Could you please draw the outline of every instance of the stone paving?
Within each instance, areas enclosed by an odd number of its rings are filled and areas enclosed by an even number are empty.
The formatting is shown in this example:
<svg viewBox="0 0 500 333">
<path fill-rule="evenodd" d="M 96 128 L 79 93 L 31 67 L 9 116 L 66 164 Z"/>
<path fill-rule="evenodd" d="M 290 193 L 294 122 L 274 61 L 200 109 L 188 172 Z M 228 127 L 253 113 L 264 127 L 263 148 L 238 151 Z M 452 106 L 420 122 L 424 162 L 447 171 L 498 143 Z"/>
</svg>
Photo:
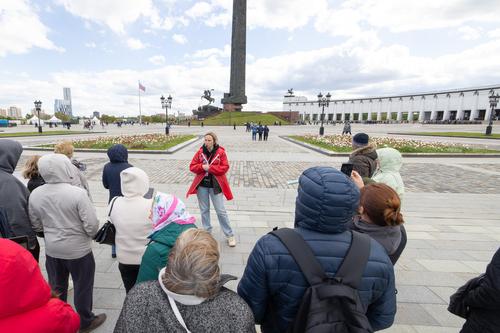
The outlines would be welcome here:
<svg viewBox="0 0 500 333">
<path fill-rule="evenodd" d="M 458 332 L 463 320 L 450 314 L 446 310 L 450 295 L 467 280 L 483 271 L 500 243 L 500 209 L 498 205 L 500 197 L 500 159 L 490 158 L 406 158 L 402 172 L 407 188 L 403 210 L 409 242 L 395 268 L 398 293 L 398 311 L 395 323 L 387 332 Z M 345 158 L 331 158 L 281 140 L 277 135 L 313 132 L 318 127 L 272 127 L 269 142 L 251 142 L 248 134 L 228 128 L 215 128 L 228 153 L 231 166 L 230 177 L 235 199 L 225 204 L 239 243 L 235 248 L 227 248 L 217 227 L 214 234 L 221 242 L 221 271 L 241 276 L 249 253 L 258 238 L 268 232 L 275 226 L 293 226 L 296 185 L 287 186 L 286 181 L 297 177 L 305 168 L 315 165 L 328 165 L 339 167 Z M 130 162 L 146 170 L 150 176 L 154 187 L 161 191 L 173 193 L 183 198 L 192 177 L 187 170 L 190 159 L 201 142 L 197 142 L 172 155 L 130 155 Z M 110 258 L 110 247 L 95 244 L 96 272 L 94 295 L 95 312 L 103 311 L 108 314 L 108 321 L 97 332 L 111 332 L 120 311 L 125 295 L 116 260 Z M 102 154 L 78 153 L 77 158 L 89 164 L 87 174 L 100 221 L 104 223 L 107 195 L 100 182 L 100 173 L 106 160 Z M 192 196 L 185 200 L 188 209 L 200 221 L 196 198 Z M 200 129 L 176 128 L 176 130 L 198 134 L 211 128 Z M 376 131 L 367 133 L 381 135 L 383 128 L 376 126 Z M 23 158 L 38 152 L 25 152 Z M 231 282 L 230 287 L 234 289 L 238 282 Z M 217 219 L 212 215 L 213 224 L 217 226 Z"/>
</svg>

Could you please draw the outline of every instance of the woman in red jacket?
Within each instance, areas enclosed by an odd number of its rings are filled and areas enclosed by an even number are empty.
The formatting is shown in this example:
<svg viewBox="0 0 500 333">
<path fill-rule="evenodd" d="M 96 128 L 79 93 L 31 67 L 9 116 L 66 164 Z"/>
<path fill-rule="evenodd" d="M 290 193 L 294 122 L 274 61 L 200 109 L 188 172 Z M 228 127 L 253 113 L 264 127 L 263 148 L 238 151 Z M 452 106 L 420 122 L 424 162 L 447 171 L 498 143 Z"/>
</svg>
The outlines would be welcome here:
<svg viewBox="0 0 500 333">
<path fill-rule="evenodd" d="M 80 326 L 80 318 L 70 305 L 53 296 L 48 284 L 44 279 L 37 263 L 31 254 L 21 246 L 10 240 L 0 238 L 0 332 L 19 333 L 23 332 L 44 333 L 76 333 Z"/>
<path fill-rule="evenodd" d="M 211 199 L 217 214 L 220 226 L 227 239 L 228 245 L 233 248 L 236 244 L 236 242 L 233 231 L 230 226 L 228 216 L 224 206 L 223 195 L 230 201 L 233 197 L 226 175 L 229 168 L 227 157 L 224 148 L 218 145 L 216 133 L 210 132 L 204 136 L 204 144 L 195 154 L 190 165 L 190 171 L 196 174 L 196 175 L 188 191 L 187 196 L 191 194 L 197 194 L 203 226 L 207 231 L 211 232 L 212 227 L 210 223 L 210 199 Z"/>
</svg>

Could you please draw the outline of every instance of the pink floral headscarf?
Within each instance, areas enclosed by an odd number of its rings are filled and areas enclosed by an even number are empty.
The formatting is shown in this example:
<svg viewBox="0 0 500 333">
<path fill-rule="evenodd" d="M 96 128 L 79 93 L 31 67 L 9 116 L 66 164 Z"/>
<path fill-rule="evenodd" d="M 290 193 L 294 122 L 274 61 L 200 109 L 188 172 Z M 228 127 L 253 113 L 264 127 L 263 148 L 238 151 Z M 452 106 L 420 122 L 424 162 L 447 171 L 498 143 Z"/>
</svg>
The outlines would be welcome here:
<svg viewBox="0 0 500 333">
<path fill-rule="evenodd" d="M 151 219 L 153 223 L 153 228 L 152 233 L 160 230 L 171 223 L 184 224 L 195 224 L 195 217 L 192 216 L 187 212 L 185 204 L 175 196 L 173 195 L 160 192 L 157 192 L 154 198 L 153 203 Z"/>
</svg>

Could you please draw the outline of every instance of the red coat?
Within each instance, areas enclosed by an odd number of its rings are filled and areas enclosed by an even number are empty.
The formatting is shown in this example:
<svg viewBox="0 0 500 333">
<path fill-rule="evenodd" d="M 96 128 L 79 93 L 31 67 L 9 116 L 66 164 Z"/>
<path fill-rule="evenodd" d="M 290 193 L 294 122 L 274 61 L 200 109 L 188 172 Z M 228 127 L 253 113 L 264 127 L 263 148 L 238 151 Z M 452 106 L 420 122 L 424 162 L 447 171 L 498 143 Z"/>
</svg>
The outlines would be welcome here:
<svg viewBox="0 0 500 333">
<path fill-rule="evenodd" d="M 208 172 L 214 176 L 220 186 L 223 193 L 227 200 L 232 200 L 233 196 L 227 179 L 225 175 L 229 169 L 229 166 L 226 153 L 223 147 L 219 146 L 212 156 L 214 156 L 210 165 Z M 202 166 L 206 162 L 206 158 L 203 154 L 203 147 L 201 147 L 195 154 L 190 164 L 190 171 L 196 174 L 196 175 L 187 193 L 186 197 L 192 194 L 197 194 L 197 187 L 205 176 L 205 171 Z"/>
<path fill-rule="evenodd" d="M 19 333 L 29 332 L 36 333 L 74 333 L 79 330 L 80 320 L 78 315 L 70 305 L 56 298 L 52 298 L 50 287 L 43 277 L 37 263 L 30 253 L 18 244 L 6 239 L 0 239 L 0 332 Z"/>
</svg>

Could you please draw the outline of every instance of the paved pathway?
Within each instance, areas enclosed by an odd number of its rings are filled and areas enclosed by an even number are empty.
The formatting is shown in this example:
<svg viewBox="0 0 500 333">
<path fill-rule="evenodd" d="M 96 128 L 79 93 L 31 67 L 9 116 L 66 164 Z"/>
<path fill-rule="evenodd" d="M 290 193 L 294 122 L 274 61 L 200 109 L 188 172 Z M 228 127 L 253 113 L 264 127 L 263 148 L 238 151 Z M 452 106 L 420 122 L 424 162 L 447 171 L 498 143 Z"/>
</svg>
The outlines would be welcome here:
<svg viewBox="0 0 500 333">
<path fill-rule="evenodd" d="M 409 240 L 407 247 L 395 268 L 398 292 L 398 311 L 395 325 L 386 332 L 457 332 L 463 321 L 447 313 L 446 309 L 450 294 L 468 279 L 483 271 L 500 242 L 499 202 L 500 196 L 500 159 L 422 158 L 406 158 L 402 173 L 407 187 L 404 205 L 404 213 Z M 258 238 L 268 232 L 275 226 L 293 226 L 296 186 L 286 186 L 286 180 L 296 179 L 304 169 L 316 165 L 328 165 L 339 167 L 343 159 L 324 156 L 278 138 L 278 134 L 315 132 L 317 127 L 272 127 L 269 142 L 251 142 L 250 135 L 240 129 L 236 132 L 229 128 L 215 128 L 227 150 L 231 164 L 230 179 L 236 199 L 227 203 L 228 213 L 237 233 L 239 243 L 236 248 L 229 248 L 221 241 L 222 271 L 241 276 L 249 253 Z M 146 170 L 158 190 L 170 192 L 183 198 L 192 177 L 187 171 L 187 165 L 198 146 L 198 142 L 172 155 L 131 155 L 130 162 Z M 109 246 L 94 245 L 96 268 L 94 308 L 98 311 L 106 311 L 109 319 L 97 332 L 111 332 L 122 305 L 125 294 L 115 259 L 111 259 Z M 100 185 L 100 174 L 106 159 L 102 154 L 78 153 L 77 157 L 88 164 L 87 174 L 98 213 L 103 224 L 108 193 Z M 185 200 L 189 210 L 199 219 L 199 213 L 195 196 Z M 181 128 L 174 131 L 202 133 L 210 128 Z M 378 130 L 370 134 L 382 134 L 382 126 L 365 127 Z M 215 235 L 223 242 L 222 235 L 216 230 Z M 23 158 L 35 152 L 27 152 Z M 233 289 L 237 283 L 230 283 Z"/>
</svg>

